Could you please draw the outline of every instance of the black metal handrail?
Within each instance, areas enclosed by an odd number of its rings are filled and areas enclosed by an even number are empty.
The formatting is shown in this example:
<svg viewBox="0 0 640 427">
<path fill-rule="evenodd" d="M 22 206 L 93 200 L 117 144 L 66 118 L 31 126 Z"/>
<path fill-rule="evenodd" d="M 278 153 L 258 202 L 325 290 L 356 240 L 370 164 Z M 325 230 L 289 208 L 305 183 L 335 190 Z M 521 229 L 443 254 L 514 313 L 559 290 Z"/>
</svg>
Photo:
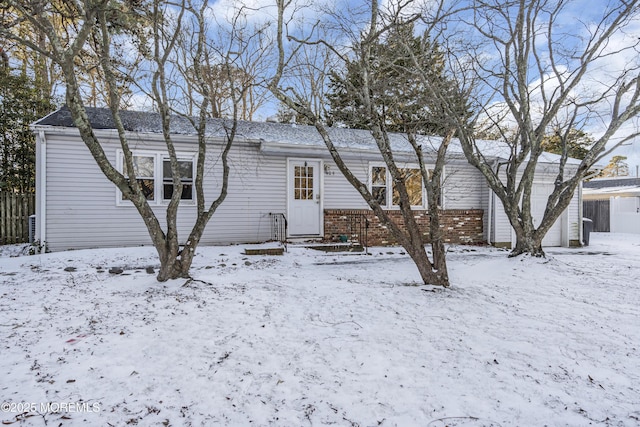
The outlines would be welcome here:
<svg viewBox="0 0 640 427">
<path fill-rule="evenodd" d="M 369 220 L 365 214 L 348 214 L 349 234 L 352 244 L 359 243 L 364 249 L 366 254 L 368 254 L 368 236 Z"/>
<path fill-rule="evenodd" d="M 269 213 L 271 220 L 271 234 L 272 240 L 277 241 L 283 244 L 286 252 L 287 249 L 287 235 L 288 225 L 286 217 L 283 213 Z"/>
</svg>

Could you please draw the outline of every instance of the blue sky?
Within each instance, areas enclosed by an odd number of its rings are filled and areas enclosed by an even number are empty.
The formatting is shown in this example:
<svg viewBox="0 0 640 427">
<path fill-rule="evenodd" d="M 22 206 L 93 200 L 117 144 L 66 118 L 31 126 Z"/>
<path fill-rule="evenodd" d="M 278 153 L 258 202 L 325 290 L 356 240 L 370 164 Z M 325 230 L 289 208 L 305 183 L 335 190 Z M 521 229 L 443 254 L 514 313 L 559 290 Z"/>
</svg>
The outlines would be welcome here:
<svg viewBox="0 0 640 427">
<path fill-rule="evenodd" d="M 580 37 L 585 35 L 594 28 L 592 23 L 605 11 L 606 2 L 582 0 L 576 0 L 570 4 L 566 14 L 557 21 L 556 29 L 564 35 L 563 41 L 568 47 L 573 43 L 577 43 Z M 604 88 L 621 69 L 630 64 L 639 65 L 640 54 L 636 51 L 632 50 L 621 54 L 609 57 L 595 66 L 576 93 L 578 98 L 588 92 L 596 93 Z M 336 12 L 338 18 L 347 14 L 347 8 L 367 7 L 367 2 L 348 0 L 325 0 L 321 1 L 306 2 L 305 6 L 297 9 L 295 23 L 304 29 L 319 20 L 326 19 L 325 11 Z M 245 0 L 243 4 L 247 12 L 246 21 L 248 25 L 267 22 L 275 22 L 276 12 L 274 0 Z M 607 50 L 614 51 L 625 44 L 634 43 L 640 38 L 640 21 L 630 23 L 627 31 L 616 34 L 608 40 Z M 219 24 L 232 17 L 240 3 L 233 0 L 221 0 L 211 3 L 210 15 Z M 636 141 L 616 150 L 611 156 L 618 154 L 629 156 L 628 162 L 631 170 L 635 173 L 635 165 L 640 165 L 640 141 Z M 603 102 L 599 107 L 604 116 L 598 120 L 591 120 L 584 129 L 596 136 L 600 136 L 606 127 L 607 102 Z M 277 104 L 271 104 L 259 112 L 255 119 L 263 120 L 277 111 Z M 627 125 L 618 133 L 622 135 L 626 134 L 636 127 L 637 123 Z M 529 78 L 532 84 L 540 80 L 534 69 Z M 382 7 L 392 4 L 391 0 L 382 1 Z M 550 79 L 546 85 L 553 89 L 554 80 Z M 366 11 L 361 17 L 360 21 L 366 23 Z M 414 11 L 425 4 L 416 2 Z M 348 28 L 357 34 L 357 28 Z M 501 99 L 494 99 L 494 102 L 499 103 Z M 537 91 L 533 91 L 534 99 Z M 603 159 L 605 165 L 608 159 Z"/>
</svg>

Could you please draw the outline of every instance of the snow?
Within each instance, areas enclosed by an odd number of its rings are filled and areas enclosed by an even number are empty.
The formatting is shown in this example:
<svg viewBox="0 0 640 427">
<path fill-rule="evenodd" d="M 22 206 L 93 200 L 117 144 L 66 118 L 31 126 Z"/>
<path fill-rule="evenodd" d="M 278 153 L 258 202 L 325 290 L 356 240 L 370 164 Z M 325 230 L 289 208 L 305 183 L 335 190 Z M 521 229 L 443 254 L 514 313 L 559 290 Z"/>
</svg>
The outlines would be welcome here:
<svg viewBox="0 0 640 427">
<path fill-rule="evenodd" d="M 640 194 L 640 186 L 617 186 L 619 187 L 596 188 L 583 188 L 583 194 L 588 195 L 611 195 L 615 196 L 617 194 Z"/>
<path fill-rule="evenodd" d="M 313 148 L 318 147 L 325 148 L 325 143 L 314 126 L 267 122 L 254 122 L 238 120 L 237 125 L 237 140 L 259 142 L 265 146 L 280 146 Z M 341 149 L 367 151 L 379 153 L 370 131 L 366 130 L 337 127 L 328 127 L 327 131 L 336 147 Z M 138 111 L 120 111 L 121 119 L 126 130 L 140 134 L 162 134 L 162 123 L 158 113 Z M 69 108 L 65 106 L 34 123 L 33 129 L 47 131 L 50 127 L 75 127 Z M 485 157 L 509 159 L 512 147 L 503 141 L 477 140 L 476 144 Z M 106 129 L 115 130 L 115 124 L 110 110 L 106 108 L 86 108 L 93 129 Z M 211 118 L 207 120 L 207 136 L 225 139 L 232 124 L 231 119 Z M 182 116 L 174 115 L 171 119 L 171 132 L 175 135 L 196 135 L 196 131 L 191 121 Z M 409 142 L 406 134 L 390 132 L 388 136 L 393 152 L 414 154 L 414 150 Z M 418 135 L 417 140 L 426 152 L 436 153 L 444 138 L 438 136 Z M 451 158 L 463 156 L 463 151 L 459 140 L 454 137 L 448 149 L 448 154 Z M 558 164 L 561 156 L 543 151 L 539 159 L 539 163 Z M 575 165 L 580 164 L 579 160 L 569 158 L 566 163 Z"/>
<path fill-rule="evenodd" d="M 159 284 L 145 269 L 157 266 L 154 250 L 148 247 L 75 251 L 23 257 L 21 248 L 0 251 L 1 401 L 0 421 L 17 425 L 278 425 L 439 426 L 586 425 L 637 426 L 640 422 L 640 236 L 592 233 L 590 247 L 576 249 L 550 248 L 547 259 L 507 258 L 507 252 L 492 248 L 450 246 L 448 256 L 452 285 L 448 290 L 420 285 L 418 272 L 400 248 L 371 248 L 372 255 L 328 254 L 291 245 L 284 256 L 244 256 L 244 246 L 202 247 L 192 269 L 194 281 L 177 280 Z M 124 274 L 109 274 L 110 267 L 123 267 Z"/>
</svg>

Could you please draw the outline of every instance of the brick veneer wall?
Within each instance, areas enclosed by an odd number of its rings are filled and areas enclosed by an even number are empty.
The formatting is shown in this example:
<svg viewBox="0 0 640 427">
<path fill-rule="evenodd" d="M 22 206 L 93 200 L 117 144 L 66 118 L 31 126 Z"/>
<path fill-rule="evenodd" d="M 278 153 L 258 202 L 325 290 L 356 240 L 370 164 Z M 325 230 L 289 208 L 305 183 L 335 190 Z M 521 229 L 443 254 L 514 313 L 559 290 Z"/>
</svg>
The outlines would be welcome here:
<svg viewBox="0 0 640 427">
<path fill-rule="evenodd" d="M 368 236 L 368 245 L 375 246 L 393 245 L 397 243 L 386 227 L 382 225 L 377 217 L 371 210 L 328 209 L 324 211 L 324 238 L 328 241 L 339 241 L 340 235 L 347 235 L 351 234 L 350 225 L 350 215 L 357 214 L 364 214 L 369 221 Z M 445 235 L 445 242 L 461 244 L 477 244 L 485 242 L 483 234 L 483 210 L 479 209 L 472 210 L 447 210 L 441 211 L 441 222 L 440 227 Z M 423 233 L 425 243 L 429 243 L 429 221 L 428 210 L 414 210 L 414 215 Z M 404 222 L 400 210 L 388 211 L 393 221 L 402 226 Z"/>
</svg>

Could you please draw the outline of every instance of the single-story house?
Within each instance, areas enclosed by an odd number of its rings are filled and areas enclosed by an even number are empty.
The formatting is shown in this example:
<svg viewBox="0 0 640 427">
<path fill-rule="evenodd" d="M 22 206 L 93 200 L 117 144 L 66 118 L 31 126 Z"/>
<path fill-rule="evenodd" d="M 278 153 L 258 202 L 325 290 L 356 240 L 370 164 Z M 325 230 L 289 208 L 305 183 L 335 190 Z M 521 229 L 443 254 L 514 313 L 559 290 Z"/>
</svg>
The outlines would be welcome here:
<svg viewBox="0 0 640 427">
<path fill-rule="evenodd" d="M 605 232 L 630 233 L 640 234 L 640 177 L 615 177 L 613 178 L 602 178 L 594 179 L 583 184 L 584 216 L 593 220 L 594 231 Z"/>
<path fill-rule="evenodd" d="M 213 216 L 202 238 L 202 244 L 245 243 L 267 241 L 273 238 L 273 214 L 283 214 L 288 221 L 288 237 L 313 237 L 334 240 L 346 234 L 352 218 L 363 215 L 369 219 L 368 238 L 370 246 L 394 243 L 386 229 L 380 225 L 362 198 L 340 173 L 314 127 L 291 124 L 241 121 L 238 125 L 237 136 L 230 154 L 231 172 L 227 198 Z M 104 176 L 81 139 L 67 108 L 64 107 L 33 124 L 37 143 L 37 195 L 35 239 L 52 251 L 84 248 L 150 245 L 148 233 L 136 210 Z M 488 243 L 509 248 L 514 241 L 513 232 L 497 198 L 488 187 L 483 176 L 467 162 L 460 150 L 454 147 L 450 151 L 444 173 L 444 188 L 441 204 L 446 241 L 454 243 Z M 171 179 L 166 168 L 167 153 L 158 113 L 123 111 L 122 118 L 138 169 L 138 178 L 148 191 L 148 199 L 161 221 L 172 189 L 163 182 Z M 331 128 L 331 135 L 348 165 L 390 211 L 397 211 L 392 181 L 369 131 L 338 128 Z M 172 136 L 184 173 L 182 177 L 184 190 L 179 210 L 179 234 L 188 236 L 196 209 L 192 187 L 198 143 L 193 128 L 186 118 L 172 117 Z M 210 119 L 207 126 L 208 148 L 205 177 L 205 195 L 208 202 L 217 195 L 221 180 L 220 152 L 225 135 L 225 119 Z M 562 215 L 542 243 L 547 246 L 579 245 L 581 240 L 580 201 L 576 196 L 567 211 Z M 88 113 L 93 127 L 110 161 L 121 170 L 123 154 L 109 109 L 89 108 Z M 541 215 L 555 177 L 542 161 L 536 174 L 534 212 Z M 417 166 L 415 156 L 403 135 L 393 134 L 391 139 L 396 158 L 410 175 Z M 425 195 L 420 178 L 414 178 L 410 196 L 415 203 L 415 214 L 428 236 L 428 225 Z M 430 137 L 423 140 L 424 152 L 440 139 Z"/>
</svg>

